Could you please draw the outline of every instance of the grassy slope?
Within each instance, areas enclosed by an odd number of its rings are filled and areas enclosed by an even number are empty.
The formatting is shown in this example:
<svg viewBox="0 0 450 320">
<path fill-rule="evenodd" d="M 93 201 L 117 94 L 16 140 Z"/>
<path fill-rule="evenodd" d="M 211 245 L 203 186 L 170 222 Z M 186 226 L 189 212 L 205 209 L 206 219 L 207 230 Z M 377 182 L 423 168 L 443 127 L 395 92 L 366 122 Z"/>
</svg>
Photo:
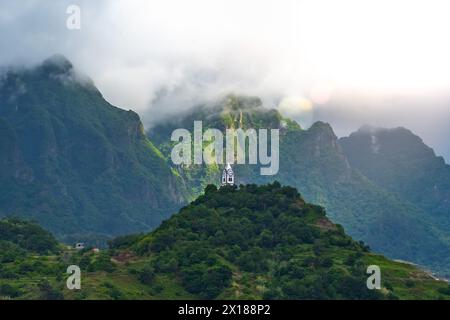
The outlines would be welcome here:
<svg viewBox="0 0 450 320">
<path fill-rule="evenodd" d="M 59 270 L 58 275 L 51 274 L 43 275 L 36 272 L 27 273 L 25 277 L 18 279 L 0 279 L 0 285 L 9 284 L 25 293 L 17 299 L 39 299 L 42 295 L 37 287 L 38 283 L 44 279 L 48 279 L 52 286 L 60 290 L 66 299 L 197 299 L 198 297 L 186 291 L 177 278 L 167 274 L 157 275 L 150 286 L 140 282 L 131 270 L 143 268 L 153 257 L 135 258 L 125 264 L 115 263 L 116 270 L 112 272 L 99 271 L 84 273 L 82 279 L 82 291 L 72 291 L 65 288 L 65 274 L 64 269 L 66 265 L 59 260 L 60 256 L 51 255 L 51 256 L 28 257 L 28 262 L 33 263 L 39 262 L 54 270 Z M 382 271 L 382 286 L 389 285 L 400 299 L 450 299 L 450 295 L 446 295 L 438 292 L 439 289 L 445 289 L 448 285 L 444 282 L 436 280 L 413 265 L 391 261 L 380 255 L 374 254 L 367 254 L 364 258 L 365 263 L 379 265 Z M 236 272 L 233 276 L 232 287 L 217 298 L 230 299 L 262 299 L 262 294 L 258 290 L 258 279 L 250 273 L 242 272 Z M 339 258 L 342 252 L 334 252 L 334 260 L 337 265 L 344 263 Z M 13 267 L 14 263 L 4 265 L 5 268 Z M 69 254 L 77 254 L 73 252 L 65 252 Z"/>
</svg>

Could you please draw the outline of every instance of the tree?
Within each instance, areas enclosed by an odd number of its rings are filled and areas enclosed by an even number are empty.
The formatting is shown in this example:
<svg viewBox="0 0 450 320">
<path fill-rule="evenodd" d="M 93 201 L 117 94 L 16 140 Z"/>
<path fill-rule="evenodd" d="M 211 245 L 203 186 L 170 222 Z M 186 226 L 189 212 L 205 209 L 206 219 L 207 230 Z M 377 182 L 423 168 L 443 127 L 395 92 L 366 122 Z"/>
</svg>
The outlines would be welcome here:
<svg viewBox="0 0 450 320">
<path fill-rule="evenodd" d="M 224 289 L 228 287 L 231 282 L 232 277 L 232 273 L 229 267 L 221 265 L 217 266 L 214 266 L 208 269 L 204 275 L 203 280 L 207 285 L 205 289 L 203 290 L 202 294 L 203 298 L 208 299 L 212 299 L 218 296 Z"/>
<path fill-rule="evenodd" d="M 214 185 L 210 184 L 206 186 L 205 191 L 205 195 L 209 195 L 213 193 L 217 192 L 217 187 Z"/>
<path fill-rule="evenodd" d="M 21 291 L 18 289 L 8 284 L 1 284 L 0 287 L 0 296 L 15 298 L 21 295 Z"/>
<path fill-rule="evenodd" d="M 152 283 L 155 276 L 154 269 L 151 267 L 147 266 L 143 269 L 139 271 L 138 272 L 138 278 L 141 283 L 148 285 Z"/>
</svg>

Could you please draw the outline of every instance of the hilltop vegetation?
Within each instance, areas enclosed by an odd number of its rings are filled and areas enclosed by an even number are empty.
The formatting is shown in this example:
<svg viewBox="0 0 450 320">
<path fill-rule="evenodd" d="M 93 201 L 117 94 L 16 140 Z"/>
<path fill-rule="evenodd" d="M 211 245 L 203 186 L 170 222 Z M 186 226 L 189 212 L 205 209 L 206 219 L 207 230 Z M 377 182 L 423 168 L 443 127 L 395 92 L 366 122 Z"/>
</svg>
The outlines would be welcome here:
<svg viewBox="0 0 450 320">
<path fill-rule="evenodd" d="M 305 203 L 295 188 L 281 186 L 276 182 L 265 186 L 250 185 L 242 186 L 238 189 L 234 187 L 223 187 L 218 190 L 211 185 L 206 188 L 205 193 L 150 234 L 134 241 L 131 247 L 139 255 L 148 257 L 154 274 L 164 273 L 175 279 L 179 279 L 179 284 L 189 293 L 199 298 L 286 299 L 382 299 L 399 298 L 389 280 L 389 273 L 385 274 L 384 289 L 380 291 L 369 291 L 366 286 L 366 269 L 369 261 L 395 264 L 379 256 L 373 255 L 363 243 L 356 242 L 346 235 L 342 227 L 331 223 L 326 216 L 323 207 Z M 123 248 L 119 241 L 112 248 Z M 396 285 L 401 284 L 393 279 Z M 421 277 L 427 278 L 423 273 Z"/>
<path fill-rule="evenodd" d="M 152 233 L 136 242 L 134 249 L 139 254 L 152 256 L 152 266 L 156 273 L 160 272 L 172 274 L 172 278 L 178 278 L 182 287 L 189 293 L 205 299 L 219 298 L 280 299 L 318 299 L 353 298 L 368 299 L 385 297 L 376 292 L 367 290 L 363 265 L 359 265 L 360 259 L 367 250 L 363 244 L 355 242 L 343 232 L 343 228 L 330 223 L 321 207 L 305 203 L 294 188 L 281 186 L 277 183 L 270 185 L 259 187 L 255 185 L 242 186 L 238 191 L 233 187 L 223 187 L 218 191 L 212 184 L 206 188 L 205 195 L 200 197 Z M 334 259 L 333 255 L 339 252 L 339 248 L 346 253 L 339 257 L 344 261 L 349 261 L 347 270 Z"/>
<path fill-rule="evenodd" d="M 10 262 L 1 265 L 5 273 L 0 278 L 0 288 L 15 293 L 15 298 L 76 299 L 425 299 L 450 298 L 450 292 L 447 283 L 435 280 L 427 274 L 411 265 L 392 261 L 371 252 L 367 246 L 350 238 L 340 225 L 335 225 L 329 221 L 322 207 L 306 203 L 293 187 L 283 187 L 277 182 L 263 186 L 251 185 L 217 188 L 212 185 L 207 187 L 204 194 L 166 221 L 153 232 L 119 237 L 110 242 L 110 249 L 96 253 L 89 249 L 77 251 L 60 248 L 60 253 L 23 257 L 23 262 Z M 65 268 L 71 264 L 79 265 L 82 271 L 82 290 L 71 291 L 65 288 Z M 366 288 L 367 270 L 368 265 L 377 265 L 381 267 L 382 290 L 370 290 Z"/>
</svg>

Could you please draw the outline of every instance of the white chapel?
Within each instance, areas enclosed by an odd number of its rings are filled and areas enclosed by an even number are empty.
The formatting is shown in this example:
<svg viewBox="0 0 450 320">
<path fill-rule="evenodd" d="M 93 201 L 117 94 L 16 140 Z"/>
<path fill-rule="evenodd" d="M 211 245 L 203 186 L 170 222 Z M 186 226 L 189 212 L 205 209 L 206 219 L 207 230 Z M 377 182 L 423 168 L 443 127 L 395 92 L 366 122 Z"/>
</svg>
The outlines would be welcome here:
<svg viewBox="0 0 450 320">
<path fill-rule="evenodd" d="M 222 177 L 222 186 L 227 185 L 234 185 L 235 180 L 234 173 L 230 164 L 228 162 L 227 164 L 223 170 Z"/>
</svg>

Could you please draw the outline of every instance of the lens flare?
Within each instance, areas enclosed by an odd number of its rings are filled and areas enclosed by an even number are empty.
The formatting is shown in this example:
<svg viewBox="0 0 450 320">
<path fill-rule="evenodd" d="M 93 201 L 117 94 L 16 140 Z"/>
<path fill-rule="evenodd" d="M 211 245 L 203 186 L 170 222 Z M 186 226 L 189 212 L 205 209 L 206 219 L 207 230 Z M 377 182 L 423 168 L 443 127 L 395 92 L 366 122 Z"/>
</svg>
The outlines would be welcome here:
<svg viewBox="0 0 450 320">
<path fill-rule="evenodd" d="M 300 123 L 301 127 L 308 127 L 312 124 L 313 120 L 314 106 L 311 100 L 305 98 L 300 96 L 289 96 L 282 99 L 278 106 L 278 110 L 285 116 L 293 118 Z"/>
</svg>

